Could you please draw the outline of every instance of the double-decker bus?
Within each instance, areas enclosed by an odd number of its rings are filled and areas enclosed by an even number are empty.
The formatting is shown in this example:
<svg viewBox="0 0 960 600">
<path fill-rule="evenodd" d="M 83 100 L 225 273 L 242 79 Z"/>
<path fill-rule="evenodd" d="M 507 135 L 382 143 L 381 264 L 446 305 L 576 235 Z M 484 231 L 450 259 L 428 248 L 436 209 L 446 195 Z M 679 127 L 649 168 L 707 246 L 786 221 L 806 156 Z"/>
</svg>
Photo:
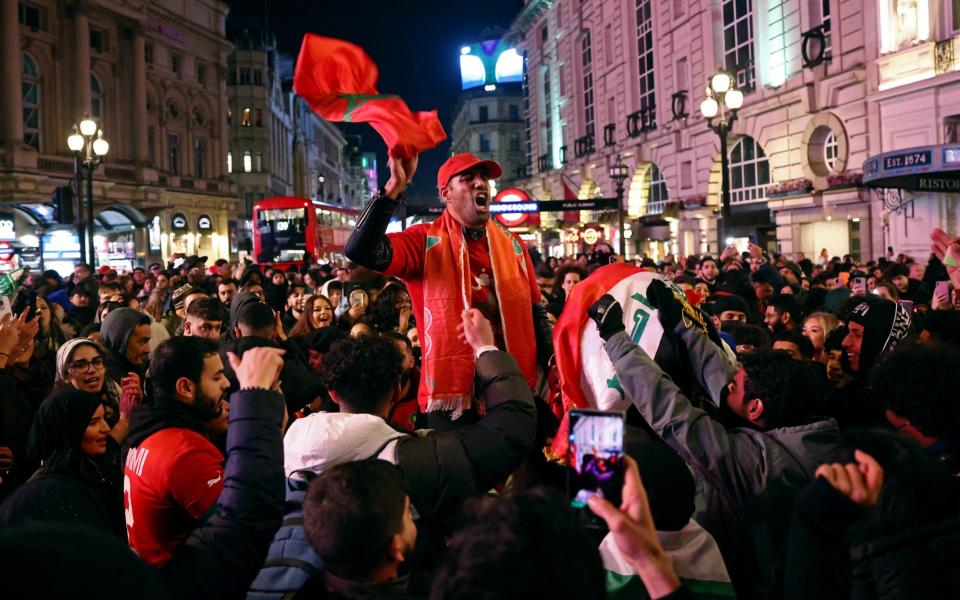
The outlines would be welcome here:
<svg viewBox="0 0 960 600">
<path fill-rule="evenodd" d="M 253 207 L 253 259 L 260 264 L 273 264 L 290 265 L 302 263 L 308 253 L 313 259 L 332 259 L 342 254 L 347 240 L 355 226 L 360 210 L 298 197 L 275 197 L 256 202 Z"/>
</svg>

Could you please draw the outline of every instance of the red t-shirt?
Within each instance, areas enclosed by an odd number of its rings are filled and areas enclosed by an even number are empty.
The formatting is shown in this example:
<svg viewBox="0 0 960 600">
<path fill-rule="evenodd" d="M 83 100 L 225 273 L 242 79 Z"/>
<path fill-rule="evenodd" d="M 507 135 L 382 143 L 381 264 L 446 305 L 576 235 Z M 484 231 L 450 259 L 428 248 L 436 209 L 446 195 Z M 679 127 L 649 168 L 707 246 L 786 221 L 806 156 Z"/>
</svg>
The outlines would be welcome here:
<svg viewBox="0 0 960 600">
<path fill-rule="evenodd" d="M 137 447 L 129 450 L 124 469 L 124 506 L 129 545 L 144 561 L 156 567 L 162 566 L 198 525 L 201 518 L 214 506 L 223 488 L 224 470 L 224 458 L 218 449 L 204 436 L 197 432 L 181 428 L 169 428 L 154 433 Z"/>
<path fill-rule="evenodd" d="M 401 232 L 388 234 L 393 250 L 392 261 L 384 273 L 401 278 L 406 283 L 410 296 L 416 321 L 419 327 L 424 323 L 423 312 L 423 276 L 426 239 L 430 224 L 417 224 Z M 486 237 L 475 240 L 465 235 L 468 253 L 471 282 L 471 305 L 482 313 L 491 323 L 498 348 L 505 349 L 503 334 L 492 269 Z M 530 257 L 525 245 L 520 241 L 527 267 L 526 270 L 531 293 L 531 305 L 540 300 L 540 292 Z"/>
</svg>

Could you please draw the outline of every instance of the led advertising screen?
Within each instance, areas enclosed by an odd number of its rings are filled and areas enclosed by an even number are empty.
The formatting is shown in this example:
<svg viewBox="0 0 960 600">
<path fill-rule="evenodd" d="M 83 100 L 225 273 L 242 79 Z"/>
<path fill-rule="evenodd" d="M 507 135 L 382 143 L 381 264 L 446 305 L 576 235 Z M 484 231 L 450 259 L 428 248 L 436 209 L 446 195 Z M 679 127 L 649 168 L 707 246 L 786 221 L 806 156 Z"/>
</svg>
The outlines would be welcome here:
<svg viewBox="0 0 960 600">
<path fill-rule="evenodd" d="M 522 82 L 524 62 L 522 56 L 513 48 L 508 48 L 502 40 L 495 39 L 481 42 L 467 46 L 461 47 L 460 64 L 462 86 L 463 90 L 479 87 L 484 87 L 491 90 L 498 84 L 518 82 Z"/>
</svg>

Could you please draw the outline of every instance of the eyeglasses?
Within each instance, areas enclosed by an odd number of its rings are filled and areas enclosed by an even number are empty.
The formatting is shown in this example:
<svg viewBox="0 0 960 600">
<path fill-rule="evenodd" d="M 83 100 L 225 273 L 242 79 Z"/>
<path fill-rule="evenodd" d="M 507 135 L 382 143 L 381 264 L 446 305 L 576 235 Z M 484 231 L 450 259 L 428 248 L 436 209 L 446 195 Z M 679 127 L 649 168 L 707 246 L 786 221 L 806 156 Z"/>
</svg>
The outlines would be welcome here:
<svg viewBox="0 0 960 600">
<path fill-rule="evenodd" d="M 76 372 L 84 372 L 93 368 L 93 370 L 99 370 L 104 368 L 104 360 L 101 356 L 88 361 L 86 360 L 75 361 L 68 366 L 69 370 Z"/>
</svg>

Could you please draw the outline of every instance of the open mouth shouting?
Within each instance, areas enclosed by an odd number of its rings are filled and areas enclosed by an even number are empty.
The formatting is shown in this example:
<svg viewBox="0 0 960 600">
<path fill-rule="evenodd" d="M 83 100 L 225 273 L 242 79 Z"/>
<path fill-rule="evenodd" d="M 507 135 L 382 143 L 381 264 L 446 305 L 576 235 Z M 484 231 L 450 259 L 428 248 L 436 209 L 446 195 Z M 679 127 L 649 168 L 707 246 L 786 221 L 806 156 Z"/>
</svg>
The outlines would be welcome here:
<svg viewBox="0 0 960 600">
<path fill-rule="evenodd" d="M 488 210 L 490 201 L 489 197 L 489 193 L 486 191 L 479 191 L 475 196 L 475 203 L 478 208 L 482 208 Z"/>
</svg>

